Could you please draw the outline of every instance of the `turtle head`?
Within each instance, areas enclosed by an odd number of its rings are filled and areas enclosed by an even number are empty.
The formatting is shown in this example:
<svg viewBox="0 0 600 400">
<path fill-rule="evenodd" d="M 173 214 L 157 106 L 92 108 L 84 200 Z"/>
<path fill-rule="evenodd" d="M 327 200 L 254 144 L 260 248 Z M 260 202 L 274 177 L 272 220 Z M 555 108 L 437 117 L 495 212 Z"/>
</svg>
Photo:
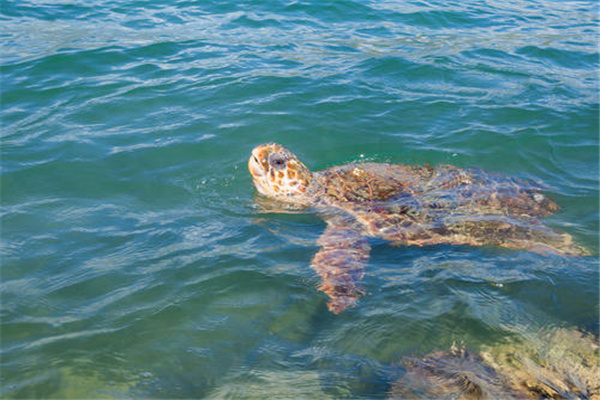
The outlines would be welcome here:
<svg viewBox="0 0 600 400">
<path fill-rule="evenodd" d="M 278 144 L 272 143 L 267 143 L 254 148 L 248 163 L 248 167 L 255 186 L 260 193 L 269 197 L 288 202 L 299 203 L 309 203 L 312 199 L 309 193 L 309 187 L 313 180 L 313 175 L 307 167 L 291 152 Z"/>
</svg>

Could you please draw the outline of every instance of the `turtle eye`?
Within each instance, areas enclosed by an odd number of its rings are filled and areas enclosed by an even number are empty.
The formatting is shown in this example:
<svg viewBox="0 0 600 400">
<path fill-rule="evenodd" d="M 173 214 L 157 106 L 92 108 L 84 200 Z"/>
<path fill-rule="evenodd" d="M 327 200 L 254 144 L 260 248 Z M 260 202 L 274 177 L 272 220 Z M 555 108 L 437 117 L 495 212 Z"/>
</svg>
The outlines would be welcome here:
<svg viewBox="0 0 600 400">
<path fill-rule="evenodd" d="M 281 170 L 285 168 L 287 161 L 286 157 L 281 153 L 277 152 L 272 154 L 269 157 L 269 163 L 274 169 Z"/>
</svg>

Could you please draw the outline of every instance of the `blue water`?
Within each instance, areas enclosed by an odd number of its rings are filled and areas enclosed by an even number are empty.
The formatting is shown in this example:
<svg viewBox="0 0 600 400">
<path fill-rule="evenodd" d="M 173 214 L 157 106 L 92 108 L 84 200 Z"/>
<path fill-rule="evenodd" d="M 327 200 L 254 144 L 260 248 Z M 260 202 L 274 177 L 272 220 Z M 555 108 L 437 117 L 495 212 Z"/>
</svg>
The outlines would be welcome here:
<svg viewBox="0 0 600 400">
<path fill-rule="evenodd" d="M 181 398 L 385 398 L 403 357 L 443 349 L 460 339 L 472 348 L 501 342 L 508 334 L 551 326 L 571 327 L 598 335 L 599 145 L 599 4 L 594 1 L 357 1 L 135 1 L 1 0 L 1 292 L 1 396 L 5 398 L 89 398 L 108 397 Z M 254 146 L 272 140 L 291 148 L 314 170 L 348 162 L 445 163 L 488 170 L 539 182 L 563 208 L 545 223 L 570 234 L 593 253 L 592 257 L 566 258 L 489 247 L 445 246 L 398 248 L 376 240 L 363 282 L 367 292 L 357 307 L 336 316 L 327 311 L 325 295 L 317 290 L 319 279 L 309 265 L 325 223 L 311 212 L 281 213 L 266 211 L 252 186 L 245 164 Z"/>
</svg>

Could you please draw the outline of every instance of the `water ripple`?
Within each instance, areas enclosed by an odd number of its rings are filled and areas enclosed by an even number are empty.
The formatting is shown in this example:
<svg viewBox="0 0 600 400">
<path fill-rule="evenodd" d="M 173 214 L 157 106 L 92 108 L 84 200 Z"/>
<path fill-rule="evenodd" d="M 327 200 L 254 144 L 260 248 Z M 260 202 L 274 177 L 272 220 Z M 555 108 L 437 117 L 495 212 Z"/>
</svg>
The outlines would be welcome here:
<svg viewBox="0 0 600 400">
<path fill-rule="evenodd" d="M 249 393 L 262 397 L 386 397 L 391 379 L 389 368 L 406 354 L 424 354 L 462 339 L 472 346 L 490 345 L 515 332 L 515 326 L 571 325 L 597 334 L 598 265 L 594 258 L 565 259 L 490 248 L 450 247 L 398 248 L 376 241 L 363 282 L 367 293 L 356 307 L 336 317 L 326 311 L 326 296 L 317 290 L 318 278 L 309 266 L 325 223 L 308 210 L 278 207 L 254 194 L 245 162 L 257 143 L 278 141 L 293 149 L 313 170 L 349 162 L 439 163 L 481 168 L 536 181 L 564 207 L 546 223 L 571 234 L 594 253 L 598 251 L 599 20 L 597 2 L 543 0 L 512 1 L 348 1 L 340 2 L 252 0 L 241 3 L 176 0 L 165 2 L 94 0 L 81 4 L 6 0 L 2 4 L 1 116 L 2 242 L 2 397 L 93 397 L 110 393 L 123 397 L 226 397 Z"/>
</svg>

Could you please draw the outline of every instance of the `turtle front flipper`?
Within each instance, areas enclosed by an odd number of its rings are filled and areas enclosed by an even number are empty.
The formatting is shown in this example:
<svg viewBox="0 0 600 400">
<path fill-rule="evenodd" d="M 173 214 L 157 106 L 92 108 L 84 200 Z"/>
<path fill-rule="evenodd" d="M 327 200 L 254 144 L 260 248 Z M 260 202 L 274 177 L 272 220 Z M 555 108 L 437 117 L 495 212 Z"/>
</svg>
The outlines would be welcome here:
<svg viewBox="0 0 600 400">
<path fill-rule="evenodd" d="M 319 290 L 325 292 L 329 297 L 328 307 L 331 312 L 337 314 L 354 305 L 359 297 L 364 293 L 357 283 L 363 276 L 364 270 L 369 258 L 370 247 L 366 238 L 356 229 L 350 226 L 342 224 L 338 221 L 328 221 L 327 227 L 317 242 L 322 247 L 312 260 L 311 265 L 322 278 Z"/>
</svg>

